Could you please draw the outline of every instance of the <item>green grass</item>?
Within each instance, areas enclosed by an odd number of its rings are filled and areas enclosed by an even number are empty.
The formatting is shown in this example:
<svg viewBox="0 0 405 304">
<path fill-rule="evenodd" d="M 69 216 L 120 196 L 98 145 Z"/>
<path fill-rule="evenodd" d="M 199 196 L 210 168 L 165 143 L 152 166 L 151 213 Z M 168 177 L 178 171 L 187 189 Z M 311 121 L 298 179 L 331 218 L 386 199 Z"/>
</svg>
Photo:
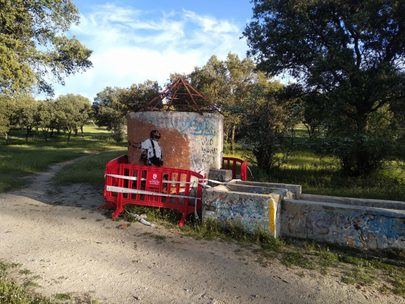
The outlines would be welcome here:
<svg viewBox="0 0 405 304">
<path fill-rule="evenodd" d="M 34 289 L 39 286 L 35 281 L 40 277 L 38 276 L 32 276 L 32 272 L 24 269 L 18 269 L 22 266 L 20 264 L 10 263 L 0 260 L 0 304 L 49 304 L 70 303 L 95 304 L 100 303 L 88 294 L 79 294 L 73 295 L 69 293 L 57 293 L 49 298 L 37 293 Z"/>
<path fill-rule="evenodd" d="M 251 160 L 254 180 L 299 184 L 303 186 L 303 193 L 351 197 L 357 197 L 396 200 L 405 200 L 405 160 L 393 160 L 385 162 L 382 169 L 370 176 L 358 178 L 344 176 L 341 172 L 338 159 L 332 156 L 320 156 L 305 149 L 298 149 L 294 151 L 286 158 L 286 162 L 268 172 L 254 165 L 255 161 L 253 154 L 237 145 L 235 151 L 232 153 L 228 144 L 225 144 L 224 154 L 228 156 L 233 156 Z M 116 152 L 103 153 L 84 159 L 78 163 L 67 168 L 56 177 L 57 184 L 81 183 L 87 183 L 95 185 L 101 185 L 105 162 L 114 157 L 125 153 L 125 148 Z M 83 152 L 83 147 L 89 149 L 89 139 L 96 141 L 91 150 L 102 150 L 112 144 L 102 142 L 108 139 L 109 135 L 106 130 L 96 130 L 86 133 L 85 143 L 81 143 L 81 149 L 78 153 Z M 298 140 L 305 141 L 305 130 L 300 128 L 301 136 Z M 20 183 L 21 179 L 11 179 L 10 183 Z M 281 158 L 282 154 L 277 156 Z"/>
<path fill-rule="evenodd" d="M 71 299 L 71 295 L 67 293 L 58 293 L 54 295 L 54 298 L 58 300 L 63 301 L 69 300 Z"/>
<path fill-rule="evenodd" d="M 312 152 L 305 149 L 298 149 L 290 153 L 285 162 L 278 167 L 267 171 L 262 168 L 258 168 L 255 164 L 255 159 L 252 153 L 238 146 L 232 154 L 228 145 L 225 145 L 225 155 L 230 156 L 234 156 L 250 160 L 254 178 L 254 180 L 296 184 L 302 185 L 303 193 L 350 197 L 356 197 L 405 201 L 405 161 L 401 159 L 385 161 L 381 169 L 371 175 L 364 177 L 348 177 L 342 174 L 340 167 L 339 160 L 332 156 L 320 156 Z M 280 154 L 276 157 L 282 158 Z M 304 141 L 305 137 L 300 139 Z"/>
<path fill-rule="evenodd" d="M 86 157 L 58 172 L 55 177 L 54 182 L 59 185 L 77 183 L 85 183 L 98 186 L 102 186 L 104 182 L 104 174 L 105 164 L 110 160 L 119 156 L 119 155 L 126 154 L 126 150 L 119 150 L 115 151 L 101 152 L 99 154 Z"/>
<path fill-rule="evenodd" d="M 23 284 L 22 286 L 18 284 L 14 281 L 9 278 L 8 275 L 9 270 L 16 267 L 16 265 L 7 263 L 3 261 L 0 261 L 0 304 L 52 304 L 51 300 L 35 293 L 29 288 L 33 285 Z M 30 280 L 26 282 L 32 282 Z"/>
<path fill-rule="evenodd" d="M 17 131 L 12 132 L 10 139 L 8 144 L 0 143 L 0 192 L 7 191 L 24 186 L 26 182 L 25 176 L 34 173 L 44 171 L 52 164 L 71 159 L 94 152 L 117 149 L 122 149 L 122 146 L 118 146 L 111 140 L 108 132 L 104 129 L 86 125 L 84 135 L 73 136 L 69 143 L 66 142 L 66 137 L 62 135 L 54 137 L 46 141 L 37 134 L 37 137 L 32 138 L 26 143 L 22 133 Z"/>
</svg>

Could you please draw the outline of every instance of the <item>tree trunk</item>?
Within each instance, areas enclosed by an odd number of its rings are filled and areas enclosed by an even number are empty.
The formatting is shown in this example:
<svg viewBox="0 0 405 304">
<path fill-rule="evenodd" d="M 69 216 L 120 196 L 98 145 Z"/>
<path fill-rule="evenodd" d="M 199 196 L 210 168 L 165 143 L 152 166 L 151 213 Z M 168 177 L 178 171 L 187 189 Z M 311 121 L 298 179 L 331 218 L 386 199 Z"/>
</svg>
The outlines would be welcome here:
<svg viewBox="0 0 405 304">
<path fill-rule="evenodd" d="M 270 147 L 268 150 L 266 147 L 262 147 L 264 148 L 259 148 L 254 150 L 253 153 L 255 155 L 257 162 L 258 167 L 268 173 L 270 172 L 273 165 L 273 160 L 274 154 Z"/>
<path fill-rule="evenodd" d="M 381 150 L 374 143 L 372 146 L 367 142 L 368 138 L 367 134 L 368 126 L 368 114 L 363 114 L 358 116 L 356 123 L 357 129 L 351 137 L 353 140 L 352 144 L 347 147 L 343 147 L 340 155 L 343 171 L 350 176 L 363 176 L 371 173 L 376 170 L 382 161 L 383 153 L 380 153 Z"/>
<path fill-rule="evenodd" d="M 26 134 L 25 138 L 26 144 L 28 142 L 28 138 L 31 130 L 31 128 L 27 127 L 26 130 Z"/>
<path fill-rule="evenodd" d="M 235 140 L 236 126 L 234 125 L 232 126 L 231 137 L 231 149 L 233 155 L 235 152 Z"/>
</svg>

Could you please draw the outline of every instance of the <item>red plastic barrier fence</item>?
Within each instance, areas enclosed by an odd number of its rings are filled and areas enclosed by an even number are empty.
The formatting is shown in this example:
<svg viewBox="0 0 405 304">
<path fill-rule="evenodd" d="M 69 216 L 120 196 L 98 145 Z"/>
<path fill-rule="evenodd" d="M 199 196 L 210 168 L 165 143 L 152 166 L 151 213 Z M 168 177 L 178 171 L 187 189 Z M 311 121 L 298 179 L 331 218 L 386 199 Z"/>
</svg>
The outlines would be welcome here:
<svg viewBox="0 0 405 304">
<path fill-rule="evenodd" d="M 197 211 L 201 210 L 202 202 L 202 187 L 199 180 L 203 179 L 203 176 L 192 171 L 172 168 L 135 165 L 129 164 L 126 156 L 122 156 L 108 162 L 105 171 L 105 177 L 104 196 L 106 203 L 102 207 L 116 208 L 111 217 L 116 218 L 124 211 L 125 205 L 131 204 L 145 206 L 174 209 L 181 213 L 182 217 L 179 222 L 180 227 L 184 226 L 187 216 Z"/>
<path fill-rule="evenodd" d="M 239 178 L 243 181 L 246 181 L 247 179 L 248 162 L 238 158 L 232 157 L 223 157 L 222 165 L 222 169 L 232 170 L 232 179 Z"/>
</svg>

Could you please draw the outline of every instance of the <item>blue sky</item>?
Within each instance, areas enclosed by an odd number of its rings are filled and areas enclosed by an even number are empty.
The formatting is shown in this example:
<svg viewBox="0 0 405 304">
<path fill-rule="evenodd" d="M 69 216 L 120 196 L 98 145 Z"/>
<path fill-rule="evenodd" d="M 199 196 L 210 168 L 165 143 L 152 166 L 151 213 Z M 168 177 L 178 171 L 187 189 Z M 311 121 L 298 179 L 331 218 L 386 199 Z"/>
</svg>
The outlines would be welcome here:
<svg viewBox="0 0 405 304">
<path fill-rule="evenodd" d="M 194 67 L 203 65 L 211 55 L 216 55 L 223 60 L 230 51 L 242 57 L 246 55 L 247 47 L 245 39 L 241 38 L 243 30 L 252 13 L 250 1 L 213 1 L 209 0 L 205 1 L 190 0 L 152 1 L 137 0 L 131 1 L 92 1 L 74 1 L 81 14 L 80 24 L 71 27 L 70 34 L 75 36 L 88 47 L 93 50 L 92 58 L 93 68 L 85 72 L 71 76 L 65 79 L 65 86 L 55 85 L 56 96 L 68 93 L 72 93 L 84 95 L 92 100 L 97 93 L 107 86 L 127 87 L 134 83 L 142 82 L 148 79 L 157 80 L 163 86 L 171 73 L 175 72 L 184 73 L 191 72 Z"/>
</svg>

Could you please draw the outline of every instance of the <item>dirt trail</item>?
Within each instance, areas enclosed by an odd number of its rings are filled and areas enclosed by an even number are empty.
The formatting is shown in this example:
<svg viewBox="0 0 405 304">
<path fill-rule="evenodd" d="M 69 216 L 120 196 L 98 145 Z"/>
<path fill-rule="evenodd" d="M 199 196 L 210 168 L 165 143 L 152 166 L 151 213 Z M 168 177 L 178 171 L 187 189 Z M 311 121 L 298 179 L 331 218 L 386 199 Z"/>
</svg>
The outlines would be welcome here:
<svg viewBox="0 0 405 304">
<path fill-rule="evenodd" d="M 119 229 L 119 223 L 113 221 L 95 208 L 103 202 L 100 191 L 84 185 L 75 185 L 54 190 L 51 180 L 56 172 L 69 162 L 53 165 L 48 172 L 35 175 L 30 186 L 25 189 L 0 195 L 0 258 L 11 262 L 20 263 L 34 274 L 39 275 L 37 291 L 46 295 L 53 295 L 57 293 L 72 293 L 76 295 L 89 295 L 103 303 L 398 303 L 402 300 L 397 297 L 380 295 L 377 291 L 357 289 L 339 282 L 339 278 L 320 275 L 314 271 L 290 270 L 275 260 L 269 267 L 263 267 L 257 261 L 258 256 L 249 249 L 236 244 L 219 241 L 201 241 L 185 237 L 161 227 L 152 228 L 136 223 L 125 229 Z"/>
</svg>

